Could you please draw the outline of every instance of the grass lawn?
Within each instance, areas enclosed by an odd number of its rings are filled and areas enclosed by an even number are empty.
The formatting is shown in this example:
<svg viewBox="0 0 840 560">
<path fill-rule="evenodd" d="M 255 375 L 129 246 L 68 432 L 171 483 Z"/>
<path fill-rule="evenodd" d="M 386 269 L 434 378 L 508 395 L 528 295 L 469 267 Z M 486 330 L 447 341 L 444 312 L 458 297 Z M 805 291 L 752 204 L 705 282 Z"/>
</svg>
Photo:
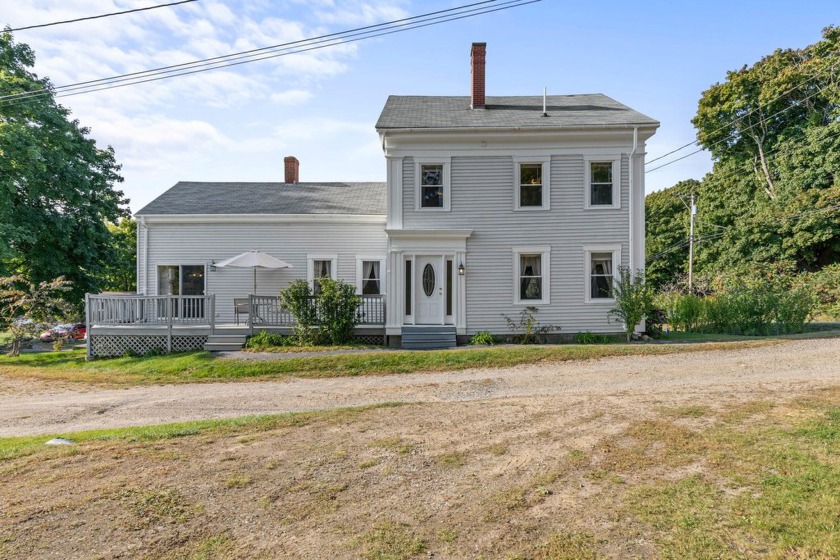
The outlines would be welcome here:
<svg viewBox="0 0 840 560">
<path fill-rule="evenodd" d="M 700 402 L 683 394 L 641 395 L 594 404 L 542 397 L 463 403 L 397 404 L 321 412 L 70 434 L 77 446 L 43 447 L 44 437 L 0 439 L 0 503 L 4 503 L 0 557 L 39 558 L 55 554 L 55 535 L 63 535 L 62 554 L 68 557 L 240 558 L 494 558 L 517 559 L 664 558 L 685 559 L 736 558 L 839 558 L 840 550 L 840 387 L 796 395 L 787 390 L 708 395 Z"/>
<path fill-rule="evenodd" d="M 208 352 L 181 353 L 164 356 L 103 359 L 86 362 L 83 351 L 28 353 L 16 358 L 0 357 L 0 374 L 11 377 L 62 381 L 124 385 L 274 378 L 286 376 L 305 377 L 332 377 L 460 370 L 471 368 L 506 367 L 545 361 L 561 361 L 595 359 L 612 356 L 653 355 L 732 348 L 732 343 L 747 346 L 775 344 L 779 341 L 769 338 L 725 343 L 665 344 L 549 345 L 527 346 L 473 347 L 436 351 L 385 351 L 369 353 L 288 358 L 273 360 L 246 360 L 231 358 L 217 358 Z"/>
</svg>

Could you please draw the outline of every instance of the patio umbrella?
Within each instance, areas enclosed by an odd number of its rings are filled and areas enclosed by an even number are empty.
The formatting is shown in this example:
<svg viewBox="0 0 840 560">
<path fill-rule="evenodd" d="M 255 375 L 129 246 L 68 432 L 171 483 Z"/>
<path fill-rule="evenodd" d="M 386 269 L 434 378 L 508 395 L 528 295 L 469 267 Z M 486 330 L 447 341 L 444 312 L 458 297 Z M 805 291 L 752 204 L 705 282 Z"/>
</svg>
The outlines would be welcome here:
<svg viewBox="0 0 840 560">
<path fill-rule="evenodd" d="M 228 267 L 241 268 L 252 268 L 254 276 L 253 285 L 253 293 L 256 293 L 257 285 L 257 268 L 270 269 L 295 268 L 293 266 L 279 259 L 258 250 L 252 250 L 214 264 L 218 268 L 224 268 Z"/>
</svg>

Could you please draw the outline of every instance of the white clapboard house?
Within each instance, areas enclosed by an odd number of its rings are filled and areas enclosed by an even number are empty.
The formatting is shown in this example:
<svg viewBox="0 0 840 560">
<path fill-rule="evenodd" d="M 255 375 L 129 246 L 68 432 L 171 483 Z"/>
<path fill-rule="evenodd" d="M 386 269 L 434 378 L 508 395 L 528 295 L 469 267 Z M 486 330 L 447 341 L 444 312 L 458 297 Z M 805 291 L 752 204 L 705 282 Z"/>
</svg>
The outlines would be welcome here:
<svg viewBox="0 0 840 560">
<path fill-rule="evenodd" d="M 525 307 L 536 306 L 539 323 L 555 325 L 554 334 L 566 337 L 578 332 L 615 333 L 623 328 L 607 315 L 614 303 L 610 288 L 619 267 L 644 268 L 644 147 L 659 123 L 602 94 L 485 97 L 485 44 L 471 45 L 471 96 L 389 96 L 376 125 L 385 154 L 386 183 L 301 182 L 298 159 L 285 157 L 285 181 L 274 183 L 179 182 L 137 213 L 137 296 L 88 296 L 92 355 L 102 355 L 150 349 L 177 350 L 215 343 L 241 344 L 243 334 L 259 329 L 288 330 L 293 320 L 279 303 L 277 292 L 294 280 L 328 276 L 354 284 L 362 298 L 360 336 L 397 346 L 422 347 L 453 345 L 482 330 L 499 335 L 510 334 L 504 316 L 516 318 Z M 259 269 L 216 267 L 218 263 L 249 250 L 258 250 L 286 262 L 291 268 Z"/>
</svg>

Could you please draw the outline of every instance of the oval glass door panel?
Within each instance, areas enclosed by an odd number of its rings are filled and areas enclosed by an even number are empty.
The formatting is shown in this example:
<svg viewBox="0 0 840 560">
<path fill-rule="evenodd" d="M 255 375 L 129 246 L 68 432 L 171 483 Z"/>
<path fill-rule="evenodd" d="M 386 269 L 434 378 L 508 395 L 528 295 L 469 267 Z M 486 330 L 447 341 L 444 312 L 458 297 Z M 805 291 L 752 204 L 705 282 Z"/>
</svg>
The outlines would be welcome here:
<svg viewBox="0 0 840 560">
<path fill-rule="evenodd" d="M 426 264 L 423 270 L 422 277 L 422 283 L 424 292 L 427 297 L 431 297 L 433 293 L 435 286 L 435 274 L 434 267 L 430 264 Z"/>
</svg>

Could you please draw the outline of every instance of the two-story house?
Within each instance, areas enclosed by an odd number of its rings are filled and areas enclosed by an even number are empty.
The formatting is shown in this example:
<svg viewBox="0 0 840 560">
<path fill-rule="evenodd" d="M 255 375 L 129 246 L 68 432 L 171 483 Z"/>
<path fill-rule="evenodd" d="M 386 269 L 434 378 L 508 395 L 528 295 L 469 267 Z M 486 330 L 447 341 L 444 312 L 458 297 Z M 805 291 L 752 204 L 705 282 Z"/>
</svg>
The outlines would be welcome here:
<svg viewBox="0 0 840 560">
<path fill-rule="evenodd" d="M 195 323 L 205 319 L 214 327 L 235 321 L 234 298 L 252 297 L 255 328 L 286 327 L 281 310 L 265 301 L 295 279 L 328 276 L 355 284 L 359 294 L 378 304 L 366 331 L 384 335 L 390 344 L 411 347 L 463 341 L 480 330 L 502 335 L 509 333 L 504 315 L 515 319 L 525 307 L 537 307 L 539 323 L 555 325 L 565 337 L 581 331 L 616 333 L 623 327 L 610 320 L 613 278 L 620 266 L 644 269 L 644 144 L 654 133 L 659 123 L 601 94 L 497 97 L 485 95 L 485 43 L 471 45 L 471 96 L 390 96 L 376 125 L 385 152 L 387 183 L 302 183 L 297 159 L 286 157 L 284 183 L 179 183 L 138 212 L 137 294 L 144 297 L 215 298 L 191 310 Z M 215 267 L 221 260 L 256 248 L 287 262 L 292 268 L 260 272 L 257 287 L 252 282 L 252 271 Z"/>
<path fill-rule="evenodd" d="M 559 326 L 564 333 L 621 331 L 621 326 L 610 322 L 607 313 L 613 306 L 611 284 L 619 266 L 644 269 L 644 157 L 646 140 L 652 136 L 659 123 L 603 95 L 526 96 L 492 97 L 485 96 L 485 43 L 475 43 L 471 52 L 472 96 L 390 96 L 377 123 L 387 162 L 388 293 L 386 333 L 395 337 L 416 326 L 453 326 L 462 337 L 481 331 L 506 333 L 505 315 L 516 318 L 524 307 L 537 306 L 539 322 Z"/>
</svg>

